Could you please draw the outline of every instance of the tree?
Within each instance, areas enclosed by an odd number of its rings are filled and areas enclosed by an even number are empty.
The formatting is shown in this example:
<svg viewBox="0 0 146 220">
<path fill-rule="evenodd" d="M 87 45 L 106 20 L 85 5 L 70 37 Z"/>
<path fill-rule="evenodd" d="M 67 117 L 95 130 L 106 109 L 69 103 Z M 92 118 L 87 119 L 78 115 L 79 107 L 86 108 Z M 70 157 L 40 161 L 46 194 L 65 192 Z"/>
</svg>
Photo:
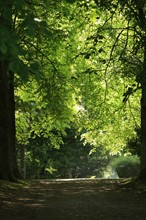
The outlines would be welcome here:
<svg viewBox="0 0 146 220">
<path fill-rule="evenodd" d="M 112 19 L 118 14 L 122 13 L 128 23 L 128 26 L 124 27 L 128 30 L 127 34 L 127 38 L 125 41 L 124 46 L 120 55 L 120 59 L 124 65 L 128 65 L 129 71 L 134 70 L 134 66 L 138 67 L 138 71 L 135 71 L 132 73 L 135 77 L 135 81 L 140 85 L 141 91 L 141 147 L 141 170 L 139 178 L 145 181 L 146 177 L 146 24 L 146 4 L 144 0 L 138 1 L 124 1 L 101 1 L 100 2 L 96 1 L 94 2 L 100 7 L 109 10 L 109 15 Z M 134 89 L 130 87 L 126 94 L 129 95 L 133 93 Z M 121 40 L 117 35 L 116 44 Z M 113 46 L 111 51 L 113 52 L 116 48 Z M 129 39 L 133 37 L 133 42 Z M 138 66 L 135 62 L 139 61 Z M 131 73 L 128 73 L 129 77 Z"/>
<path fill-rule="evenodd" d="M 135 79 L 133 75 L 126 76 L 126 72 L 124 78 L 124 65 L 119 60 L 120 55 L 122 52 L 122 48 L 125 48 L 125 44 L 121 42 L 126 42 L 127 22 L 123 16 L 121 16 L 120 20 L 117 24 L 117 19 L 108 19 L 110 15 L 110 12 L 105 11 L 105 13 L 94 4 L 94 1 L 84 1 L 86 4 L 81 3 L 77 11 L 76 20 L 73 24 L 73 30 L 74 38 L 70 44 L 69 47 L 72 52 L 71 63 L 71 70 L 74 74 L 72 79 L 75 90 L 77 103 L 79 108 L 78 115 L 78 120 L 81 126 L 85 126 L 88 134 L 86 136 L 88 140 L 98 146 L 99 143 L 106 148 L 110 148 L 111 152 L 114 153 L 120 152 L 126 143 L 126 139 L 135 133 L 134 129 L 136 124 L 139 124 L 139 107 L 137 102 L 140 94 L 136 84 L 132 89 L 136 91 L 126 104 L 123 101 L 124 97 L 127 92 L 128 88 L 135 83 Z M 118 45 L 118 38 L 120 38 L 120 41 Z M 84 18 L 84 22 L 82 22 L 82 18 Z M 116 15 L 118 16 L 118 11 Z"/>
<path fill-rule="evenodd" d="M 63 134 L 65 130 L 69 125 L 72 120 L 80 131 L 83 127 L 88 131 L 84 135 L 85 140 L 91 143 L 93 147 L 102 146 L 106 149 L 110 149 L 112 154 L 115 154 L 122 151 L 129 137 L 135 135 L 135 127 L 139 126 L 140 120 L 140 106 L 138 102 L 141 90 L 142 92 L 141 105 L 141 128 L 142 132 L 141 139 L 141 172 L 140 177 L 145 178 L 146 159 L 145 134 L 146 130 L 145 119 L 145 103 L 146 89 L 145 82 L 146 54 L 145 49 L 146 45 L 145 32 L 145 2 L 142 0 L 140 5 L 137 1 L 104 1 L 76 1 L 62 0 L 55 2 L 51 0 L 45 1 L 41 1 L 14 0 L 16 1 L 9 0 L 0 2 L 1 10 L 0 14 L 1 18 L 0 65 L 0 91 L 1 95 L 0 102 L 0 178 L 14 180 L 19 176 L 16 159 L 16 154 L 15 133 L 17 133 L 17 143 L 24 144 L 32 142 L 32 139 L 38 136 L 51 137 L 51 131 L 55 129 Z M 52 136 L 52 143 L 57 144 L 55 136 Z"/>
<path fill-rule="evenodd" d="M 135 128 L 136 134 L 136 136 L 132 137 L 127 140 L 127 143 L 125 148 L 125 152 L 129 152 L 133 155 L 136 155 L 140 157 L 141 151 L 141 143 L 140 139 L 141 135 L 141 129 L 139 128 Z"/>
<path fill-rule="evenodd" d="M 73 53 L 72 60 L 72 70 L 74 74 L 73 78 L 78 96 L 77 100 L 79 105 L 82 109 L 80 117 L 82 124 L 87 127 L 88 132 L 87 136 L 89 141 L 97 142 L 102 141 L 103 146 L 111 145 L 111 149 L 112 153 L 123 148 L 126 143 L 128 137 L 135 135 L 135 127 L 140 126 L 140 114 L 141 116 L 141 125 L 142 129 L 141 142 L 141 172 L 140 177 L 141 179 L 146 177 L 145 173 L 145 145 L 145 113 L 143 101 L 141 103 L 141 113 L 139 102 L 142 92 L 142 96 L 141 100 L 144 100 L 145 95 L 145 31 L 144 27 L 145 15 L 145 2 L 141 0 L 141 3 L 128 1 L 117 1 L 82 1 L 81 3 L 77 2 L 79 8 L 76 12 L 77 14 L 78 26 L 74 26 L 75 39 L 70 47 Z M 84 22 L 82 25 L 82 20 L 80 16 L 84 17 Z"/>
<path fill-rule="evenodd" d="M 63 89 L 61 80 L 63 79 L 58 68 L 58 64 L 55 59 L 55 53 L 52 53 L 52 60 L 50 57 L 49 48 L 50 44 L 54 43 L 54 49 L 53 46 L 51 52 L 55 50 L 56 44 L 61 42 L 57 39 L 62 39 L 65 35 L 61 25 L 60 21 L 56 22 L 59 15 L 61 21 L 64 20 L 64 16 L 67 10 L 64 10 L 63 1 L 58 2 L 48 1 L 30 1 L 8 0 L 0 2 L 1 31 L 0 54 L 0 90 L 1 94 L 0 101 L 0 171 L 0 179 L 15 180 L 19 175 L 17 167 L 16 156 L 15 133 L 16 132 L 15 125 L 15 99 L 14 92 L 20 85 L 23 86 L 26 82 L 34 80 L 43 87 L 45 84 L 44 91 L 48 92 L 47 87 L 55 85 L 54 90 L 50 89 L 50 94 L 52 91 L 53 97 L 55 97 L 57 103 L 60 93 L 59 89 Z M 52 112 L 54 109 L 59 112 L 64 105 L 61 101 L 56 110 L 54 105 L 52 103 Z M 51 85 L 48 81 L 51 77 L 53 85 Z M 62 3 L 62 10 L 59 9 Z M 56 12 L 56 7 L 59 10 Z"/>
<path fill-rule="evenodd" d="M 15 115 L 14 92 L 14 76 L 12 72 L 10 71 L 9 66 L 12 56 L 13 56 L 17 55 L 11 50 L 15 49 L 16 45 L 15 35 L 12 30 L 13 23 L 12 22 L 12 6 L 11 1 L 6 1 L 5 4 L 1 4 L 1 13 L 0 11 L 1 17 L 1 40 L 2 40 L 0 48 L 1 49 L 0 58 L 0 91 L 1 95 L 0 100 L 0 136 L 0 178 L 5 179 L 15 180 L 15 176 L 18 176 L 19 174 L 17 166 L 16 158 L 15 143 Z M 9 41 L 11 38 L 12 42 L 9 44 L 10 48 L 9 49 L 6 45 L 6 41 Z M 2 38 L 4 37 L 5 36 L 4 42 Z M 13 42 L 13 47 L 12 45 Z"/>
<path fill-rule="evenodd" d="M 25 147 L 25 159 L 26 177 L 29 178 L 75 178 L 82 177 L 86 178 L 88 177 L 95 176 L 100 177 L 104 169 L 109 161 L 108 151 L 104 151 L 103 147 L 101 146 L 97 148 L 92 153 L 92 145 L 88 144 L 89 143 L 84 144 L 84 140 L 82 137 L 83 132 L 78 132 L 76 128 L 75 129 L 73 125 L 69 128 L 65 129 L 66 134 L 61 134 L 61 132 L 54 130 L 50 131 L 50 136 L 46 137 L 42 135 L 38 136 L 36 134 L 35 138 L 31 138 L 28 143 L 24 145 Z M 18 145 L 19 153 L 19 164 L 21 168 L 23 174 L 24 172 L 24 163 L 21 152 L 22 147 L 21 149 Z M 56 139 L 56 143 L 54 146 L 52 143 L 52 138 Z"/>
</svg>

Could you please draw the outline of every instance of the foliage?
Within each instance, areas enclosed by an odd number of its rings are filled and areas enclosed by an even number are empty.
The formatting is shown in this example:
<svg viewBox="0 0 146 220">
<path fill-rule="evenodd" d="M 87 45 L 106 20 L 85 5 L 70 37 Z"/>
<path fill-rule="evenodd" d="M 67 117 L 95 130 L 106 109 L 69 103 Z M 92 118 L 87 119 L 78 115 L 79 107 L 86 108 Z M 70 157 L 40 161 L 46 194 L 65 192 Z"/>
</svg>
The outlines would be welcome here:
<svg viewBox="0 0 146 220">
<path fill-rule="evenodd" d="M 111 162 L 112 167 L 116 170 L 116 171 L 119 177 L 122 178 L 134 177 L 139 175 L 140 167 L 140 161 L 138 157 L 136 156 L 121 156 L 116 158 Z"/>
<path fill-rule="evenodd" d="M 140 110 L 138 101 L 140 96 L 140 92 L 137 84 L 135 84 L 135 76 L 132 74 L 133 70 L 132 64 L 135 63 L 135 68 L 137 71 L 139 64 L 135 59 L 133 62 L 131 53 L 126 51 L 127 35 L 128 34 L 129 52 L 136 42 L 132 42 L 134 32 L 129 28 L 129 24 L 121 14 L 120 19 L 117 24 L 117 16 L 119 16 L 119 11 L 115 12 L 115 18 L 112 17 L 108 20 L 106 20 L 110 14 L 101 12 L 96 6 L 93 1 L 87 2 L 85 0 L 85 4 L 77 2 L 70 4 L 70 14 L 66 6 L 66 16 L 59 11 L 59 15 L 61 16 L 61 20 L 57 20 L 57 24 L 53 23 L 57 15 L 53 8 L 51 10 L 52 20 L 47 20 L 47 26 L 50 32 L 50 26 L 53 24 L 54 29 L 50 36 L 47 31 L 47 39 L 44 34 L 42 40 L 38 44 L 41 52 L 36 50 L 38 60 L 43 67 L 43 75 L 35 80 L 33 76 L 30 79 L 31 81 L 17 87 L 16 94 L 16 105 L 18 108 L 16 113 L 17 133 L 17 138 L 19 143 L 29 144 L 29 156 L 35 151 L 35 156 L 30 156 L 30 164 L 33 157 L 37 159 L 32 161 L 34 161 L 34 170 L 40 170 L 41 159 L 47 154 L 46 148 L 42 142 L 39 150 L 38 138 L 43 141 L 43 136 L 48 139 L 49 144 L 48 148 L 52 149 L 52 145 L 60 150 L 55 150 L 58 159 L 63 155 L 69 155 L 60 162 L 53 158 L 49 160 L 46 168 L 50 173 L 50 170 L 60 170 L 61 176 L 65 175 L 63 169 L 64 164 L 68 164 L 69 167 L 73 166 L 70 157 L 73 152 L 73 147 L 71 147 L 70 154 L 66 152 L 70 145 L 62 145 L 60 137 L 72 120 L 81 131 L 84 126 L 87 132 L 83 134 L 86 143 L 92 144 L 93 151 L 101 151 L 99 146 L 110 151 L 110 154 L 116 154 L 122 151 L 125 146 L 128 139 L 135 134 L 134 127 L 140 124 Z M 38 157 L 40 149 L 44 155 L 38 159 Z M 57 130 L 57 134 L 52 134 L 52 129 Z M 60 175 L 55 171 L 53 175 Z M 33 55 L 35 51 L 31 50 Z M 131 60 L 128 64 L 125 62 Z M 49 61 L 46 57 L 49 57 Z M 104 156 L 104 150 L 102 151 Z"/>
<path fill-rule="evenodd" d="M 11 8 L 1 2 L 0 4 L 4 20 L 1 24 L 0 59 L 7 62 L 9 72 L 14 74 L 16 118 L 16 135 L 18 152 L 23 144 L 26 148 L 26 155 L 28 167 L 31 167 L 32 173 L 29 169 L 29 175 L 33 176 L 33 172 L 44 173 L 40 175 L 46 175 L 44 171 L 52 173 L 52 176 L 65 176 L 66 169 L 75 170 L 73 176 L 78 176 L 79 171 L 81 176 L 91 175 L 97 164 L 99 156 L 106 158 L 106 152 L 110 152 L 111 155 L 119 154 L 125 150 L 134 153 L 131 148 L 132 145 L 131 138 L 136 136 L 135 127 L 140 127 L 140 117 L 141 111 L 139 103 L 143 83 L 145 26 L 142 26 L 145 12 L 145 2 L 141 1 L 141 5 L 136 1 L 119 1 L 67 0 L 51 1 L 53 0 L 41 1 L 9 1 Z M 87 131 L 82 134 L 85 144 L 84 148 L 81 139 L 81 132 L 83 128 Z M 74 133 L 70 127 L 72 122 L 78 131 Z M 86 166 L 88 166 L 88 172 L 84 171 Z M 105 164 L 100 160 L 101 166 Z"/>
<path fill-rule="evenodd" d="M 103 169 L 106 167 L 109 160 L 109 156 L 108 152 L 103 152 L 103 147 L 98 147 L 95 151 L 91 153 L 92 145 L 88 144 L 84 144 L 84 140 L 82 140 L 81 136 L 74 127 L 66 129 L 66 135 L 63 135 L 62 138 L 63 143 L 60 143 L 60 148 L 54 148 L 54 147 L 50 138 L 45 138 L 42 136 L 35 136 L 35 138 L 30 140 L 29 144 L 26 145 L 25 148 L 26 153 L 25 158 L 26 174 L 27 178 L 67 178 L 88 177 L 93 176 L 100 177 Z M 56 131 L 52 131 L 56 136 L 61 135 Z M 20 157 L 19 162 L 21 168 L 21 159 Z"/>
<path fill-rule="evenodd" d="M 140 142 L 141 134 L 141 129 L 139 128 L 137 128 L 135 129 L 136 135 L 132 137 L 127 140 L 127 143 L 125 147 L 125 152 L 129 152 L 133 155 L 136 155 L 140 157 L 141 151 L 141 140 Z"/>
<path fill-rule="evenodd" d="M 134 68 L 129 62 L 125 67 L 125 64 L 121 58 L 124 54 L 125 49 L 128 42 L 128 50 L 125 54 L 133 54 L 129 50 L 132 50 L 134 43 L 132 40 L 134 32 L 128 29 L 129 24 L 121 14 L 119 20 L 119 11 L 114 12 L 115 17 L 111 16 L 107 11 L 103 13 L 94 5 L 93 1 L 88 2 L 88 9 L 83 7 L 82 16 L 84 16 L 84 25 L 80 25 L 76 33 L 74 44 L 74 53 L 75 53 L 71 68 L 74 75 L 73 82 L 76 88 L 76 93 L 78 105 L 82 107 L 82 111 L 80 110 L 78 119 L 81 127 L 83 124 L 89 132 L 86 136 L 88 140 L 96 145 L 100 144 L 116 153 L 126 145 L 126 139 L 133 135 L 135 125 L 140 125 L 140 109 L 139 104 L 140 92 L 137 87 L 138 87 L 137 82 L 134 87 L 135 78 L 133 69 L 138 69 L 140 65 L 133 61 L 131 62 L 136 64 Z M 125 60 L 130 61 L 129 56 Z M 127 40 L 127 33 L 129 34 L 128 41 Z M 80 14 L 78 11 L 78 17 Z"/>
</svg>

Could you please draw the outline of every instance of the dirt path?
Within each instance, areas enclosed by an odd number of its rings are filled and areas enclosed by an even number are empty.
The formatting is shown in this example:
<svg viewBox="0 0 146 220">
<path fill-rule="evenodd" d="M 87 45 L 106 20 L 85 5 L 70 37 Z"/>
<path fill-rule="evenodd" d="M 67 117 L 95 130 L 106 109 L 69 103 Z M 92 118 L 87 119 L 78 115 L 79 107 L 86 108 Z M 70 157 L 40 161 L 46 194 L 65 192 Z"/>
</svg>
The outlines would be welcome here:
<svg viewBox="0 0 146 220">
<path fill-rule="evenodd" d="M 137 220 L 146 220 L 146 191 L 143 189 L 137 189 L 124 187 L 120 187 L 116 180 L 115 181 L 109 180 L 97 180 L 53 181 L 49 181 L 43 180 L 41 181 L 35 181 L 28 184 L 11 184 L 8 186 L 4 184 L 1 184 L 0 195 L 0 220 L 71 220 L 113 220 L 111 219 L 120 220 Z"/>
</svg>

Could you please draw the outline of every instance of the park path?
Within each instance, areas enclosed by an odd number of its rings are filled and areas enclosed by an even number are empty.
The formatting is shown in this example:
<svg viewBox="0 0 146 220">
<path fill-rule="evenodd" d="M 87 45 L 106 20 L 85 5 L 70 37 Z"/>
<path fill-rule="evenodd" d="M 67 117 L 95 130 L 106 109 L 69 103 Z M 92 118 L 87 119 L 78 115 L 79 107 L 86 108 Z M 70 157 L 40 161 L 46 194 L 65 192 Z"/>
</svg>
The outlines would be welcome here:
<svg viewBox="0 0 146 220">
<path fill-rule="evenodd" d="M 119 187 L 118 180 L 97 180 L 54 180 L 50 181 L 48 180 L 44 180 L 34 181 L 28 184 L 20 185 L 17 187 L 9 187 L 9 189 L 5 189 L 0 191 L 0 220 L 121 220 L 146 220 L 146 192 L 142 190 L 128 187 Z"/>
</svg>

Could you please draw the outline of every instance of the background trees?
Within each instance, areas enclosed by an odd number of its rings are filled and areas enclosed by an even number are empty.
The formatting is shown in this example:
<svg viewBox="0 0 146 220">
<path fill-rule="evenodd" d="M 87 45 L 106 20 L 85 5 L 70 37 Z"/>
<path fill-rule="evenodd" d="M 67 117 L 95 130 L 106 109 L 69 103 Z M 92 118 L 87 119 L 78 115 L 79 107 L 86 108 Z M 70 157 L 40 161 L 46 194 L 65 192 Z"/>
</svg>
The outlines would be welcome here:
<svg viewBox="0 0 146 220">
<path fill-rule="evenodd" d="M 1 21 L 0 64 L 1 68 L 0 81 L 1 86 L 0 109 L 0 162 L 0 178 L 13 180 L 19 176 L 16 160 L 16 150 L 26 149 L 35 167 L 39 165 L 38 170 L 45 169 L 38 160 L 45 160 L 42 164 L 47 163 L 47 158 L 53 146 L 63 151 L 54 150 L 59 157 L 65 151 L 67 155 L 73 150 L 72 142 L 65 141 L 74 138 L 66 131 L 72 123 L 79 133 L 84 128 L 86 132 L 80 136 L 84 141 L 86 147 L 85 153 L 89 153 L 95 158 L 94 151 L 100 155 L 101 151 L 96 148 L 102 146 L 103 158 L 105 153 L 110 151 L 110 155 L 121 154 L 127 153 L 125 147 L 129 138 L 137 136 L 135 128 L 141 127 L 141 178 L 145 178 L 145 154 L 146 145 L 145 142 L 145 93 L 145 22 L 145 4 L 142 0 L 140 5 L 136 0 L 133 3 L 125 1 L 65 1 L 61 0 L 56 2 L 50 0 L 41 2 L 37 1 L 15 1 L 7 0 L 5 4 L 1 1 Z M 56 163 L 52 167 L 58 166 L 58 171 L 60 165 L 54 157 L 51 163 Z M 81 147 L 73 149 L 80 155 Z M 142 94 L 141 111 L 139 102 L 142 90 Z M 16 131 L 17 149 L 15 142 L 15 133 Z M 90 168 L 91 161 L 87 164 Z M 140 114 L 141 116 L 141 126 L 140 123 Z"/>
<path fill-rule="evenodd" d="M 25 175 L 24 177 L 31 178 L 66 178 L 97 177 L 101 177 L 104 168 L 106 167 L 110 160 L 108 151 L 103 152 L 102 146 L 97 148 L 91 155 L 92 145 L 88 144 L 84 144 L 84 140 L 81 140 L 81 134 L 73 127 L 66 129 L 66 135 L 62 135 L 63 142 L 58 148 L 53 146 L 50 138 L 48 137 L 46 138 L 42 136 L 37 136 L 33 139 L 31 139 L 29 143 L 25 145 L 25 165 L 22 156 L 21 148 L 18 146 L 19 151 L 18 156 L 20 167 Z M 59 136 L 59 134 L 56 130 L 49 133 L 53 133 Z"/>
<path fill-rule="evenodd" d="M 141 169 L 140 178 L 145 180 L 146 172 L 146 114 L 146 109 L 145 105 L 146 101 L 146 72 L 145 65 L 146 67 L 145 56 L 145 41 L 146 29 L 145 25 L 146 17 L 145 10 L 146 4 L 145 6 L 145 1 L 141 0 L 142 1 L 116 1 L 108 2 L 100 1 L 100 4 L 96 1 L 97 7 L 99 4 L 102 8 L 106 8 L 110 13 L 110 18 L 114 19 L 118 12 L 119 16 L 122 15 L 125 21 L 124 24 L 126 25 L 122 29 L 117 36 L 112 48 L 111 53 L 111 58 L 113 54 L 116 47 L 120 48 L 120 52 L 119 56 L 117 56 L 120 62 L 124 69 L 123 74 L 124 72 L 124 77 L 129 77 L 133 76 L 137 85 L 135 89 L 135 84 L 129 87 L 124 95 L 126 99 L 132 94 L 139 88 L 141 88 L 141 105 L 140 103 L 141 109 Z M 126 29 L 126 34 L 125 32 Z"/>
</svg>

